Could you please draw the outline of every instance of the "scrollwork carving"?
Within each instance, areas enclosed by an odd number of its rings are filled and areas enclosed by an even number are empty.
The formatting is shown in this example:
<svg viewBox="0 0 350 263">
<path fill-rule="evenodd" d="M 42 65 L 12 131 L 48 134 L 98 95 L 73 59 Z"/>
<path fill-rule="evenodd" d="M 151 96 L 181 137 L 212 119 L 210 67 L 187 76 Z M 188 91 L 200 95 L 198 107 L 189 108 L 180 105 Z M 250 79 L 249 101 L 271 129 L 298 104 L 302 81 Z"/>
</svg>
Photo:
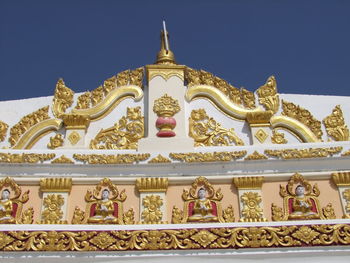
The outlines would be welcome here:
<svg viewBox="0 0 350 263">
<path fill-rule="evenodd" d="M 339 104 L 333 110 L 331 115 L 327 116 L 323 121 L 324 124 L 326 128 L 327 134 L 332 137 L 337 141 L 346 141 L 350 140 L 349 134 L 349 130 L 347 126 L 344 121 L 343 113 Z"/>
<path fill-rule="evenodd" d="M 73 158 L 84 163 L 93 164 L 131 164 L 147 160 L 150 156 L 150 154 L 146 153 L 142 153 L 144 154 L 124 154 L 110 155 L 100 154 L 102 155 L 96 154 L 73 154 Z"/>
<path fill-rule="evenodd" d="M 313 158 L 319 158 L 332 156 L 335 154 L 337 154 L 342 151 L 342 147 L 340 145 L 339 147 L 321 148 L 296 149 L 271 150 L 265 150 L 264 153 L 270 156 L 279 158 L 284 159 L 292 159 Z"/>
<path fill-rule="evenodd" d="M 38 223 L 45 224 L 67 224 L 67 221 L 63 220 L 62 221 L 63 216 L 62 205 L 63 207 L 65 201 L 62 195 L 58 194 L 49 194 L 44 198 L 44 202 L 43 203 L 45 208 L 41 215 L 42 220 Z"/>
<path fill-rule="evenodd" d="M 9 126 L 5 122 L 1 121 L 0 122 L 0 142 L 4 141 L 6 137 L 7 131 Z"/>
<path fill-rule="evenodd" d="M 59 79 L 56 85 L 56 87 L 53 100 L 52 111 L 54 115 L 56 118 L 60 118 L 62 114 L 64 114 L 67 109 L 68 108 L 72 105 L 74 100 L 73 99 L 74 93 L 72 90 L 65 86 L 63 79 Z"/>
<path fill-rule="evenodd" d="M 62 134 L 57 134 L 54 136 L 50 137 L 50 141 L 47 145 L 48 148 L 51 149 L 55 149 L 59 147 L 63 146 L 64 140 L 64 139 Z"/>
<path fill-rule="evenodd" d="M 196 152 L 190 153 L 170 153 L 169 156 L 174 160 L 178 160 L 184 162 L 207 162 L 228 161 L 233 161 L 233 160 L 241 158 L 245 156 L 247 152 L 245 151 L 237 151 L 233 152 L 212 152 L 200 153 Z"/>
<path fill-rule="evenodd" d="M 259 103 L 263 105 L 267 111 L 268 109 L 274 113 L 278 112 L 279 106 L 279 96 L 277 92 L 277 87 L 276 80 L 274 76 L 270 76 L 272 77 L 269 77 L 265 84 L 258 89 L 256 91 L 258 95 L 259 99 Z"/>
<path fill-rule="evenodd" d="M 267 219 L 263 217 L 263 209 L 259 206 L 262 201 L 262 199 L 258 192 L 246 192 L 241 196 L 241 200 L 243 204 L 243 208 L 241 212 L 242 216 L 239 221 L 242 222 L 262 222 L 267 221 Z"/>
</svg>

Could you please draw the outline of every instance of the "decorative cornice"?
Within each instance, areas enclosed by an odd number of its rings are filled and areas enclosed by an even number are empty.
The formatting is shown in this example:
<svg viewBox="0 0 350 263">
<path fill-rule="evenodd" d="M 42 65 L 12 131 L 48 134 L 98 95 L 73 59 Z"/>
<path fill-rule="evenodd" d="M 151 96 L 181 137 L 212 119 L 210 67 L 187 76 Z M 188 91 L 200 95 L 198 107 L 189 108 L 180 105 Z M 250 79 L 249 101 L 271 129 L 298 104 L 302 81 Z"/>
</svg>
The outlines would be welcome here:
<svg viewBox="0 0 350 263">
<path fill-rule="evenodd" d="M 264 177 L 236 177 L 234 178 L 233 179 L 233 184 L 239 189 L 250 189 L 248 190 L 255 189 L 261 189 L 262 185 L 264 181 Z"/>
<path fill-rule="evenodd" d="M 158 76 L 162 77 L 166 81 L 172 77 L 175 76 L 181 79 L 182 80 L 184 80 L 184 68 L 186 67 L 179 65 L 147 65 L 146 68 L 148 81 L 151 81 L 154 77 Z"/>
<path fill-rule="evenodd" d="M 339 146 L 338 147 L 322 148 L 318 148 L 298 149 L 294 149 L 272 150 L 265 150 L 264 153 L 270 156 L 283 159 L 292 159 L 313 158 L 319 158 L 332 156 L 341 152 L 343 147 Z"/>
<path fill-rule="evenodd" d="M 64 123 L 66 127 L 66 129 L 82 129 L 86 130 L 88 127 L 90 123 L 90 119 L 89 116 L 85 115 L 75 114 L 63 114 L 62 117 Z"/>
<path fill-rule="evenodd" d="M 141 154 L 124 154 L 110 155 L 100 154 L 102 155 L 96 154 L 73 154 L 73 158 L 84 163 L 93 164 L 131 164 L 146 160 L 150 157 L 150 153 L 145 153 Z"/>
<path fill-rule="evenodd" d="M 55 159 L 50 163 L 55 164 L 74 164 L 74 161 L 73 161 L 65 156 L 66 155 L 63 155 L 58 158 Z"/>
<path fill-rule="evenodd" d="M 333 173 L 332 176 L 333 181 L 338 187 L 341 186 L 350 186 L 350 172 L 336 172 L 338 173 Z"/>
<path fill-rule="evenodd" d="M 56 155 L 52 153 L 50 154 L 42 154 L 30 153 L 26 154 L 24 153 L 18 154 L 4 153 L 0 153 L 0 163 L 37 163 L 42 162 L 53 159 Z"/>
<path fill-rule="evenodd" d="M 70 192 L 72 187 L 72 178 L 63 178 L 59 177 L 61 178 L 44 178 L 40 180 L 40 191 L 43 192 Z"/>
<path fill-rule="evenodd" d="M 0 231 L 0 237 L 2 244 L 0 251 L 104 251 L 134 251 L 165 250 L 183 250 L 214 249 L 274 248 L 291 248 L 311 246 L 319 247 L 320 245 L 329 246 L 339 246 L 350 245 L 350 224 L 315 224 L 313 225 L 299 225 L 256 227 L 235 227 L 209 228 L 204 229 L 200 228 L 176 229 L 148 230 L 136 230 L 128 231 L 122 230 L 100 231 Z M 84 240 L 90 240 L 86 243 Z"/>
<path fill-rule="evenodd" d="M 139 192 L 166 192 L 166 191 L 168 187 L 168 178 L 138 178 L 136 181 L 136 186 Z"/>
<path fill-rule="evenodd" d="M 222 162 L 233 161 L 233 160 L 241 158 L 245 156 L 247 152 L 245 151 L 236 151 L 234 152 L 210 152 L 202 153 L 198 152 L 186 153 L 170 153 L 169 156 L 174 160 L 178 160 L 184 162 L 216 162 L 220 161 Z"/>
</svg>

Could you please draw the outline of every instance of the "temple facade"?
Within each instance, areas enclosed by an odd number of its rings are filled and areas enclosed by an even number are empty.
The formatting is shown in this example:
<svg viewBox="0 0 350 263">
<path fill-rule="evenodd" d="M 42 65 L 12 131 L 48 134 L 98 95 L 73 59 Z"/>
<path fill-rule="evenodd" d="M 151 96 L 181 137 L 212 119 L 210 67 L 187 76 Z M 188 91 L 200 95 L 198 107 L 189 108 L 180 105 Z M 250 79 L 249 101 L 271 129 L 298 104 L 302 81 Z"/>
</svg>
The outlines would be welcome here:
<svg viewBox="0 0 350 263">
<path fill-rule="evenodd" d="M 284 94 L 278 93 L 276 77 L 270 76 L 254 91 L 236 87 L 212 73 L 176 63 L 174 54 L 169 47 L 168 34 L 165 29 L 161 33 L 161 46 L 154 63 L 134 69 L 122 71 L 106 80 L 94 90 L 76 94 L 62 78 L 58 80 L 53 96 L 0 102 L 0 262 L 143 262 L 147 260 L 151 262 L 210 262 L 253 262 L 257 260 L 269 262 L 304 260 L 311 262 L 350 262 L 350 120 L 350 97 Z"/>
</svg>

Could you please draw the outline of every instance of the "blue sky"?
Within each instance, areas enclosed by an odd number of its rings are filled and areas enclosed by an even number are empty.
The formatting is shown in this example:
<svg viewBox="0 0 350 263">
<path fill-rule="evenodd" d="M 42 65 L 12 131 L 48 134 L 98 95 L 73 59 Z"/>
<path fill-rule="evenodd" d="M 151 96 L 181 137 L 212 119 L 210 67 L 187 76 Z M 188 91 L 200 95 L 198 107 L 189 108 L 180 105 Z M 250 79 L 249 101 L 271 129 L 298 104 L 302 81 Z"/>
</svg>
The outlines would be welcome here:
<svg viewBox="0 0 350 263">
<path fill-rule="evenodd" d="M 104 80 L 121 71 L 153 63 L 159 48 L 159 34 L 164 18 L 170 35 L 170 46 L 176 57 L 178 63 L 197 69 L 204 69 L 228 81 L 235 86 L 254 91 L 271 75 L 276 75 L 279 93 L 314 94 L 350 96 L 350 1 L 343 0 L 315 1 L 254 0 L 188 1 L 181 0 L 171 1 L 120 1 L 104 0 L 96 1 L 86 0 L 82 1 L 0 0 L 0 70 L 1 100 L 5 100 L 52 95 L 58 78 L 62 77 L 68 86 L 76 92 L 92 90 L 100 85 Z"/>
</svg>

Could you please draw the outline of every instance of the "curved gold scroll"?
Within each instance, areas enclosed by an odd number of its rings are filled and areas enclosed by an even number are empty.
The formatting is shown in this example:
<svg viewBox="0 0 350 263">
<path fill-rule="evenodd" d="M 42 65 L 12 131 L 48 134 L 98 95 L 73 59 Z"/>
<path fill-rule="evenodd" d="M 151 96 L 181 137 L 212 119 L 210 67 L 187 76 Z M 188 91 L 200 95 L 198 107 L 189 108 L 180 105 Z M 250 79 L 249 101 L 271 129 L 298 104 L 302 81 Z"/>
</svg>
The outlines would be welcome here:
<svg viewBox="0 0 350 263">
<path fill-rule="evenodd" d="M 317 136 L 305 125 L 299 121 L 289 117 L 285 116 L 273 116 L 270 120 L 270 121 L 272 128 L 277 128 L 281 127 L 284 128 L 289 131 L 294 135 L 298 137 L 302 142 L 321 142 L 321 140 L 317 138 Z"/>
<path fill-rule="evenodd" d="M 12 148 L 13 149 L 31 149 L 34 144 L 41 138 L 48 133 L 52 131 L 56 131 L 61 127 L 62 121 L 63 120 L 55 119 L 49 119 L 41 122 L 33 126 L 26 132 Z"/>
<path fill-rule="evenodd" d="M 199 97 L 197 98 L 203 97 L 208 99 L 212 102 L 222 111 L 232 117 L 243 120 L 246 118 L 247 113 L 252 112 L 257 112 L 263 110 L 259 107 L 253 109 L 249 109 L 243 108 L 234 103 L 226 96 L 219 90 L 217 88 L 205 85 L 200 85 L 196 86 L 188 87 L 185 97 L 188 102 L 192 101 L 194 98 Z"/>
<path fill-rule="evenodd" d="M 141 88 L 137 86 L 131 85 L 119 87 L 111 91 L 104 99 L 104 100 L 99 103 L 95 106 L 91 108 L 85 109 L 73 109 L 71 113 L 83 115 L 88 115 L 91 121 L 97 120 L 102 118 L 112 110 L 123 100 L 127 98 L 132 98 L 136 101 L 141 100 L 143 96 L 143 92 Z"/>
</svg>

